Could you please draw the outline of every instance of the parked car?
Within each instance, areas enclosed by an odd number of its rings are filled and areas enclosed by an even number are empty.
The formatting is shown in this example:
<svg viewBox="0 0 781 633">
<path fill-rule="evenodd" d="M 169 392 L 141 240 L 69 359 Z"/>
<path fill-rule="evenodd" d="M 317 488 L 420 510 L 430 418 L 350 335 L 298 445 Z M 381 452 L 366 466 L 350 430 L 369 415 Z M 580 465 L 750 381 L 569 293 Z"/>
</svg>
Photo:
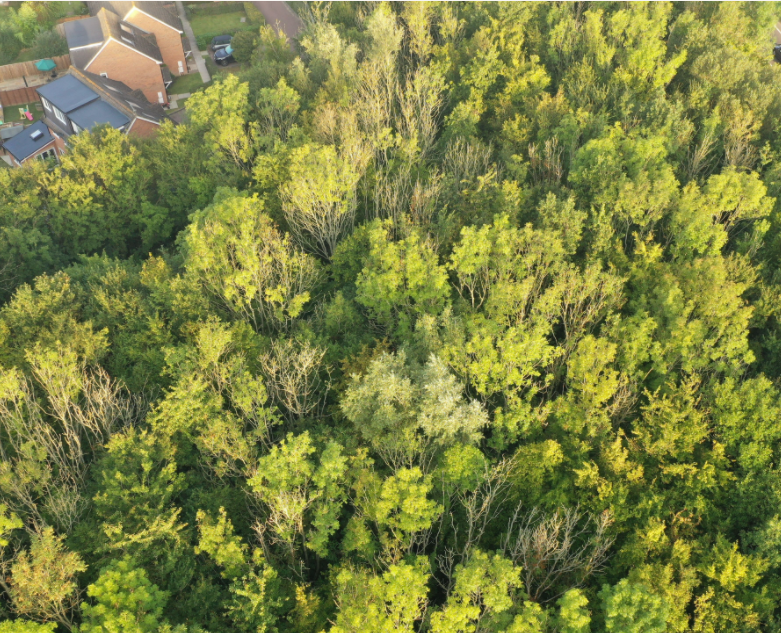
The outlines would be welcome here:
<svg viewBox="0 0 781 633">
<path fill-rule="evenodd" d="M 232 54 L 234 49 L 229 44 L 227 47 L 217 50 L 214 54 L 213 58 L 216 64 L 223 66 L 225 66 L 235 61 Z"/>
<path fill-rule="evenodd" d="M 777 63 L 781 63 L 781 45 L 777 44 L 778 45 L 775 45 L 773 50 L 774 58 Z"/>
<path fill-rule="evenodd" d="M 213 52 L 223 49 L 230 45 L 232 40 L 232 36 L 228 35 L 223 35 L 219 36 L 215 36 L 212 40 L 211 45 Z"/>
</svg>

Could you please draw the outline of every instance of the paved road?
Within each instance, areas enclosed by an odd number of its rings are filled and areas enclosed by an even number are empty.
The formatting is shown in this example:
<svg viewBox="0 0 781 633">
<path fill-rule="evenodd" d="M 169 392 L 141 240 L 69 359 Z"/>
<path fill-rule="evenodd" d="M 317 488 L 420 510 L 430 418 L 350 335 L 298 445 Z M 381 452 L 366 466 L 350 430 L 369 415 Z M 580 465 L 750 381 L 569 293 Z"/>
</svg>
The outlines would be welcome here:
<svg viewBox="0 0 781 633">
<path fill-rule="evenodd" d="M 199 72 L 204 83 L 211 81 L 211 77 L 198 47 L 196 39 L 192 28 L 187 19 L 185 11 L 181 1 L 176 0 L 176 6 L 186 35 L 190 43 L 192 54 Z"/>
<path fill-rule="evenodd" d="M 277 33 L 282 30 L 288 38 L 291 48 L 295 47 L 294 39 L 298 38 L 304 26 L 302 21 L 290 8 L 286 2 L 264 1 L 257 1 L 252 2 L 263 15 L 267 23 L 273 27 Z"/>
</svg>

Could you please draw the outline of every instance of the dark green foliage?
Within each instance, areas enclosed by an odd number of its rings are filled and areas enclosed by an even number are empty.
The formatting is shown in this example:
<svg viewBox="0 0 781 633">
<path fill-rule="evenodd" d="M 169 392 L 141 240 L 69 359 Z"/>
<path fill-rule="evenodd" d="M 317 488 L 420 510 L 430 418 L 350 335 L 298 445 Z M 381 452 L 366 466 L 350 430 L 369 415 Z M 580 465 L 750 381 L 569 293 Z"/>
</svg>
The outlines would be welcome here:
<svg viewBox="0 0 781 633">
<path fill-rule="evenodd" d="M 68 47 L 66 39 L 55 31 L 42 31 L 36 35 L 32 45 L 33 53 L 36 59 L 42 59 L 65 55 L 68 53 Z"/>
<path fill-rule="evenodd" d="M 241 31 L 235 34 L 231 42 L 231 46 L 233 50 L 233 57 L 238 62 L 246 62 L 250 60 L 253 54 L 257 40 L 257 34 L 249 31 Z"/>
</svg>

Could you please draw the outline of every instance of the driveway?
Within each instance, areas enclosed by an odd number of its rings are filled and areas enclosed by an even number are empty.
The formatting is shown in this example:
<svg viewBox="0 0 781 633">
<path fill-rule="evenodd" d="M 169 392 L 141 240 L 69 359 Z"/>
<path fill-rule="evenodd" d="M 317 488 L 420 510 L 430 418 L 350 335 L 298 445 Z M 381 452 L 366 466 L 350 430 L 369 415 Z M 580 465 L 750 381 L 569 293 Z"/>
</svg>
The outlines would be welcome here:
<svg viewBox="0 0 781 633">
<path fill-rule="evenodd" d="M 262 13 L 267 23 L 273 27 L 277 33 L 282 30 L 288 38 L 291 48 L 295 50 L 295 42 L 303 30 L 304 26 L 303 22 L 290 8 L 286 2 L 262 1 L 252 2 L 258 10 Z"/>
<path fill-rule="evenodd" d="M 183 6 L 181 1 L 177 0 L 175 3 L 186 35 L 190 44 L 192 55 L 202 79 L 203 83 L 208 83 L 211 79 L 205 63 L 199 50 L 195 36 L 191 26 L 188 20 Z"/>
</svg>

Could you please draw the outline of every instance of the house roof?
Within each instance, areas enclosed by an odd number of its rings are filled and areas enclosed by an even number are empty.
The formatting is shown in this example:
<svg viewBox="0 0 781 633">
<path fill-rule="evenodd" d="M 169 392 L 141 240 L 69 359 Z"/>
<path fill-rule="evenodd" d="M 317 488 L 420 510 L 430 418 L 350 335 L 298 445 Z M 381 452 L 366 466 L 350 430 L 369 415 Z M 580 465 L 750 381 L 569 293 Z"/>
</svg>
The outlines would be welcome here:
<svg viewBox="0 0 781 633">
<path fill-rule="evenodd" d="M 71 49 L 98 44 L 103 42 L 104 38 L 99 19 L 95 17 L 66 22 L 62 25 L 65 33 L 69 48 Z"/>
<path fill-rule="evenodd" d="M 77 77 L 106 101 L 132 119 L 138 116 L 159 123 L 166 119 L 167 115 L 161 106 L 148 101 L 141 90 L 132 90 L 122 82 L 99 76 L 89 72 L 73 69 L 73 75 Z"/>
<path fill-rule="evenodd" d="M 121 20 L 117 14 L 107 10 L 101 7 L 96 16 L 100 21 L 105 40 L 110 36 L 114 40 L 122 42 L 137 50 L 143 54 L 161 63 L 162 59 L 154 34 L 145 32 L 129 23 Z"/>
<path fill-rule="evenodd" d="M 7 151 L 20 163 L 54 140 L 54 138 L 46 124 L 41 121 L 39 121 L 26 128 L 23 132 L 4 142 L 3 147 Z M 36 139 L 32 138 L 38 131 L 42 134 Z"/>
<path fill-rule="evenodd" d="M 67 114 L 69 118 L 81 128 L 88 129 L 100 124 L 108 124 L 115 128 L 119 128 L 139 117 L 159 124 L 167 118 L 165 112 L 159 104 L 150 104 L 140 90 L 132 90 L 121 82 L 96 75 L 71 66 L 63 77 L 37 89 L 38 93 Z"/>
<path fill-rule="evenodd" d="M 41 86 L 36 89 L 39 95 L 43 97 L 55 106 L 61 111 L 67 114 L 98 98 L 98 95 L 86 85 L 78 80 L 73 74 L 69 73 L 45 85 Z"/>
<path fill-rule="evenodd" d="M 162 64 L 162 58 L 154 34 L 146 32 L 119 18 L 118 14 L 101 6 L 93 17 L 63 23 L 70 52 L 72 66 L 83 69 L 89 65 L 101 49 L 98 45 L 112 39 L 125 45 Z"/>
<path fill-rule="evenodd" d="M 107 102 L 100 99 L 98 99 L 69 114 L 70 120 L 83 129 L 90 129 L 97 125 L 103 124 L 107 124 L 114 128 L 119 128 L 129 123 L 131 119 Z"/>
<path fill-rule="evenodd" d="M 128 19 L 129 15 L 135 10 L 145 14 L 175 29 L 181 33 L 183 31 L 181 21 L 177 13 L 168 7 L 168 3 L 156 1 L 132 2 L 134 1 L 106 1 L 102 2 L 90 1 L 85 4 L 87 4 L 91 15 L 96 15 L 102 7 L 116 14 L 123 20 Z M 132 17 L 128 20 L 132 23 Z"/>
</svg>

